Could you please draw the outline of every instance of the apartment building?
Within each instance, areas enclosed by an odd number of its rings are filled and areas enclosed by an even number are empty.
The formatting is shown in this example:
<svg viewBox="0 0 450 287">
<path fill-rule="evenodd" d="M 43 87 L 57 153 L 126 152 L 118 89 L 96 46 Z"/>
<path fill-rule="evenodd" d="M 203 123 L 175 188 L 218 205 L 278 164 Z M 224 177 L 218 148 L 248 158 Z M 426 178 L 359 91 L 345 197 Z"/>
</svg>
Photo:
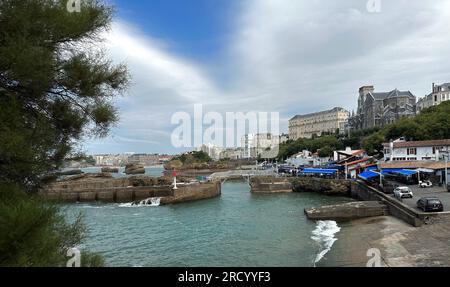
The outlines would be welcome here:
<svg viewBox="0 0 450 287">
<path fill-rule="evenodd" d="M 302 138 L 311 138 L 316 135 L 316 136 L 320 136 L 324 133 L 334 133 L 339 130 L 340 132 L 344 131 L 349 117 L 349 112 L 343 108 L 337 107 L 330 110 L 314 113 L 303 115 L 298 115 L 293 118 L 289 121 L 289 139 L 296 140 Z"/>
</svg>

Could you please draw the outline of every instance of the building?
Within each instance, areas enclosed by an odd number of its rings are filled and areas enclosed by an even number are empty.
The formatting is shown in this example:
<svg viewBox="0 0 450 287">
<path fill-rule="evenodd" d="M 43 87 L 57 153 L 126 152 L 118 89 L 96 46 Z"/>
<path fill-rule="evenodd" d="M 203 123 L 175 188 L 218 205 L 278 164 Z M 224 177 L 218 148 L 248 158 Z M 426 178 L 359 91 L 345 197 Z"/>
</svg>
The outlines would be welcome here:
<svg viewBox="0 0 450 287">
<path fill-rule="evenodd" d="M 400 161 L 380 162 L 378 165 L 379 169 L 384 170 L 399 170 L 416 171 L 419 175 L 419 179 L 424 179 L 431 180 L 435 184 L 445 184 L 449 185 L 450 181 L 449 166 L 448 162 L 442 161 L 427 161 L 424 160 L 420 161 Z"/>
<path fill-rule="evenodd" d="M 424 109 L 427 108 L 441 104 L 442 102 L 449 101 L 450 99 L 450 83 L 446 83 L 441 85 L 436 85 L 434 82 L 432 85 L 432 92 L 428 95 L 420 99 L 419 100 L 417 104 L 417 111 L 420 112 Z"/>
<path fill-rule="evenodd" d="M 359 174 L 367 167 L 373 165 L 374 160 L 373 157 L 368 156 L 365 150 L 352 150 L 349 146 L 345 150 L 335 151 L 333 158 L 336 165 L 342 167 L 346 178 L 356 178 L 358 174 Z"/>
<path fill-rule="evenodd" d="M 441 158 L 443 152 L 450 152 L 450 139 L 441 140 L 419 141 L 407 141 L 401 139 L 388 143 L 383 143 L 384 149 L 384 161 L 439 161 Z"/>
<path fill-rule="evenodd" d="M 241 140 L 241 144 L 242 154 L 241 158 L 247 159 L 260 157 L 265 158 L 271 158 L 275 157 L 278 153 L 278 148 L 280 140 L 280 136 L 277 135 L 275 136 L 269 133 L 262 133 L 260 134 L 248 134 L 243 136 Z M 274 150 L 277 152 L 272 153 Z"/>
<path fill-rule="evenodd" d="M 343 108 L 337 107 L 330 110 L 309 114 L 303 115 L 298 115 L 293 118 L 289 121 L 289 138 L 292 140 L 296 140 L 302 138 L 311 138 L 314 136 L 320 136 L 324 133 L 334 133 L 339 130 L 340 131 L 344 131 L 347 122 L 349 117 L 349 112 Z"/>
<path fill-rule="evenodd" d="M 248 159 L 252 158 L 256 158 L 256 152 L 253 147 L 254 145 L 254 134 L 245 134 L 241 139 L 241 145 L 242 153 L 241 158 Z"/>
<path fill-rule="evenodd" d="M 303 166 L 311 167 L 320 166 L 324 164 L 324 163 L 328 163 L 329 159 L 327 158 L 325 159 L 318 157 L 317 153 L 315 154 L 314 154 L 307 150 L 298 153 L 292 156 L 286 160 L 286 164 L 287 163 L 296 167 L 305 167 Z"/>
<path fill-rule="evenodd" d="M 222 151 L 223 153 L 223 148 L 221 148 L 212 144 L 208 143 L 209 144 L 204 144 L 197 150 L 205 152 L 211 159 L 216 160 L 220 160 L 221 156 Z"/>
<path fill-rule="evenodd" d="M 401 118 L 408 117 L 414 117 L 416 114 L 416 97 L 409 91 L 400 91 L 396 89 L 390 92 L 386 92 L 374 93 L 374 86 L 364 86 L 359 89 L 358 106 L 356 114 L 353 113 L 349 120 L 349 128 L 352 130 L 369 129 L 367 128 L 382 127 L 392 123 Z"/>
<path fill-rule="evenodd" d="M 133 154 L 128 157 L 128 164 L 139 164 L 143 165 L 148 166 L 156 165 L 160 163 L 159 160 L 159 155 L 157 154 Z"/>
<path fill-rule="evenodd" d="M 243 153 L 241 148 L 228 148 L 221 152 L 220 159 L 224 159 L 237 160 L 241 158 Z"/>
</svg>

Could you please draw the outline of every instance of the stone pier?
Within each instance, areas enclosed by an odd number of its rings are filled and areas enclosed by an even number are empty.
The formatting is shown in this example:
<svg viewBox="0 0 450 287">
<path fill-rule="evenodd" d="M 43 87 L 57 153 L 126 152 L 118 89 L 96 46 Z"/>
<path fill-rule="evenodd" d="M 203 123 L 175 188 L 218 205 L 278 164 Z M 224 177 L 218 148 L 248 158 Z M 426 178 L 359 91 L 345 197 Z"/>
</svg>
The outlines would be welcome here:
<svg viewBox="0 0 450 287">
<path fill-rule="evenodd" d="M 389 213 L 388 207 L 380 202 L 376 201 L 365 201 L 363 202 L 355 202 L 333 205 L 325 206 L 314 208 L 306 209 L 305 213 L 308 219 L 315 220 L 331 220 L 342 221 L 351 220 L 368 217 L 383 216 L 388 215 Z"/>
<path fill-rule="evenodd" d="M 161 198 L 161 204 L 172 204 L 205 199 L 217 197 L 221 195 L 221 187 L 220 182 L 214 182 L 202 183 L 196 182 L 192 183 L 184 182 L 179 183 L 178 189 L 174 190 L 168 179 L 160 178 L 139 177 L 135 178 L 124 178 L 120 179 L 106 178 L 91 178 L 69 181 L 58 182 L 47 186 L 42 189 L 39 194 L 47 199 L 70 203 L 82 202 L 125 203 L 143 200 L 150 198 Z"/>
</svg>

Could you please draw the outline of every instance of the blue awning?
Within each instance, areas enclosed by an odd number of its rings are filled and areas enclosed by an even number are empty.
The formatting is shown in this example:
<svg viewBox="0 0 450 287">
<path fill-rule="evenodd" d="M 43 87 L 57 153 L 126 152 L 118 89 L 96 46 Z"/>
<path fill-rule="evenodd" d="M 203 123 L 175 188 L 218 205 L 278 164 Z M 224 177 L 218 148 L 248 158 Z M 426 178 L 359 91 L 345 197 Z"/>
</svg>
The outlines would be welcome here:
<svg viewBox="0 0 450 287">
<path fill-rule="evenodd" d="M 365 172 L 364 172 L 358 175 L 361 179 L 367 180 L 372 178 L 379 177 L 379 174 L 372 171 L 367 171 Z"/>
<path fill-rule="evenodd" d="M 415 170 L 399 169 L 384 169 L 382 172 L 382 174 L 386 174 L 386 173 L 408 176 L 419 173 Z"/>
<path fill-rule="evenodd" d="M 369 171 L 376 170 L 379 168 L 376 166 L 369 166 L 371 167 L 367 167 L 366 170 Z"/>
<path fill-rule="evenodd" d="M 334 174 L 338 171 L 334 169 L 305 169 L 301 172 L 305 173 L 314 174 Z"/>
</svg>

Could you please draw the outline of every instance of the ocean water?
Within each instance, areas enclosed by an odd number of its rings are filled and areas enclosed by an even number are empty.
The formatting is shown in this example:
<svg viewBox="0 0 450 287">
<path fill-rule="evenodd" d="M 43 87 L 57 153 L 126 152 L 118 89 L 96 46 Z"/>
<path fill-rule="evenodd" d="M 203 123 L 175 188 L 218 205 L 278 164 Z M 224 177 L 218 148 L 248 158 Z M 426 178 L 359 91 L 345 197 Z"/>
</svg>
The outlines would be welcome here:
<svg viewBox="0 0 450 287">
<path fill-rule="evenodd" d="M 157 206 L 157 200 L 146 206 L 133 206 L 129 204 L 120 204 L 99 205 L 87 204 L 67 205 L 62 208 L 70 221 L 79 213 L 84 214 L 89 231 L 88 238 L 80 248 L 102 253 L 108 266 L 137 266 L 160 267 L 168 266 L 185 267 L 207 266 L 218 267 L 234 266 L 239 267 L 253 267 L 274 266 L 279 267 L 314 266 L 324 258 L 336 240 L 335 236 L 340 230 L 334 221 L 324 221 L 316 222 L 307 220 L 304 214 L 304 208 L 350 201 L 341 197 L 329 197 L 312 193 L 273 194 L 269 195 L 251 193 L 247 182 L 229 182 L 224 184 L 221 197 L 202 201 L 166 206 Z"/>
</svg>

